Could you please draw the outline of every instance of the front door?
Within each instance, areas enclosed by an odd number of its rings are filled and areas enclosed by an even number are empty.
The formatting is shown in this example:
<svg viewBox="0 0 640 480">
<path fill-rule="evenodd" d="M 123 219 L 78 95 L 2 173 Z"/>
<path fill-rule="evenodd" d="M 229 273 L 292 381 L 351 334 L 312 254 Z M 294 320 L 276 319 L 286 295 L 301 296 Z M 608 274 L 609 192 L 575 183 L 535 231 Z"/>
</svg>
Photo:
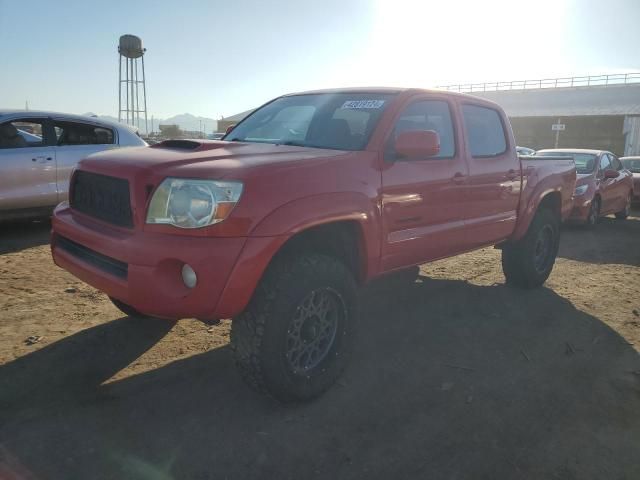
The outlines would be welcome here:
<svg viewBox="0 0 640 480">
<path fill-rule="evenodd" d="M 20 118 L 4 122 L 0 126 L 0 211 L 10 211 L 55 206 L 57 201 L 56 160 L 54 147 L 50 145 L 48 121 L 42 118 Z"/>
<path fill-rule="evenodd" d="M 386 143 L 382 175 L 383 252 L 381 269 L 385 271 L 407 266 L 450 255 L 459 251 L 464 243 L 465 184 L 467 176 L 467 165 L 459 147 L 461 143 L 456 132 L 460 132 L 460 126 L 455 124 L 453 112 L 455 107 L 448 99 L 435 95 L 413 97 L 395 120 L 395 125 Z M 394 149 L 395 136 L 403 131 L 434 130 L 439 134 L 441 147 L 438 156 L 408 160 L 397 156 Z"/>
<path fill-rule="evenodd" d="M 617 196 L 617 183 L 615 178 L 605 178 L 605 172 L 612 169 L 611 163 L 611 159 L 607 153 L 603 153 L 600 158 L 599 164 L 599 168 L 596 181 L 599 182 L 599 189 L 601 201 L 600 210 L 601 214 L 605 215 L 614 211 L 618 201 Z"/>
<path fill-rule="evenodd" d="M 629 195 L 629 185 L 626 180 L 626 175 L 624 172 L 624 168 L 620 160 L 614 154 L 609 154 L 611 164 L 610 169 L 617 172 L 617 176 L 614 180 L 614 191 L 615 203 L 611 210 L 615 213 L 624 210 L 626 207 Z"/>
</svg>

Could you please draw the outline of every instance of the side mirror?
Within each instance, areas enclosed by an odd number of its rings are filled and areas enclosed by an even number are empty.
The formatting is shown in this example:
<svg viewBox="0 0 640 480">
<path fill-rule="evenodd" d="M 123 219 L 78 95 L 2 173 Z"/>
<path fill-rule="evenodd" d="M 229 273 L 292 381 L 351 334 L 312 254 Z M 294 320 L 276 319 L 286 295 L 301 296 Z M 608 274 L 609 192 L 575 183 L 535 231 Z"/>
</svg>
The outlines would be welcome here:
<svg viewBox="0 0 640 480">
<path fill-rule="evenodd" d="M 607 179 L 614 179 L 618 177 L 618 172 L 614 170 L 605 170 L 604 173 L 604 178 Z"/>
<path fill-rule="evenodd" d="M 411 159 L 418 159 L 437 155 L 440 151 L 440 141 L 438 133 L 432 130 L 425 131 L 407 131 L 398 134 L 395 141 L 395 153 L 400 156 Z"/>
<path fill-rule="evenodd" d="M 230 133 L 235 127 L 236 126 L 235 124 L 233 125 L 228 126 L 225 132 L 225 135 Z"/>
</svg>

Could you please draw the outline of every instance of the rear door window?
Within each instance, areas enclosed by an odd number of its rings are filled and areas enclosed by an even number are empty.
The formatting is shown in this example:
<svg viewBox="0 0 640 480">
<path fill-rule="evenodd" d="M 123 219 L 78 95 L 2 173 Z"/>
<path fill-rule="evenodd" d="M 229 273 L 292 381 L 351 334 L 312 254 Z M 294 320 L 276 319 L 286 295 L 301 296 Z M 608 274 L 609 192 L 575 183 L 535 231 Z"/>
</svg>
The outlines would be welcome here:
<svg viewBox="0 0 640 480">
<path fill-rule="evenodd" d="M 500 115 L 496 110 L 490 108 L 467 104 L 462 106 L 462 111 L 467 134 L 468 147 L 470 152 L 473 157 L 491 157 L 499 155 L 506 152 L 507 147 L 506 136 Z"/>
<path fill-rule="evenodd" d="M 56 132 L 57 140 L 56 144 L 59 146 L 84 145 L 91 145 L 114 144 L 114 134 L 112 129 L 104 127 L 77 122 L 59 121 L 54 121 L 54 128 Z"/>
</svg>

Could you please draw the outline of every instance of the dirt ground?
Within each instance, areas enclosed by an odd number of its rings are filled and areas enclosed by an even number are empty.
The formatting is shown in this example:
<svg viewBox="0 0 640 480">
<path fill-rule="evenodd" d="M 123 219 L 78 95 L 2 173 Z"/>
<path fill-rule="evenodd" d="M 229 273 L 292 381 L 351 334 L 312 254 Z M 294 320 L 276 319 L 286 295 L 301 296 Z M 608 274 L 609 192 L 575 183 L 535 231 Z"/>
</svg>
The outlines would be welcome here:
<svg viewBox="0 0 640 480">
<path fill-rule="evenodd" d="M 395 278 L 378 282 L 365 290 L 355 360 L 337 386 L 313 404 L 285 407 L 251 392 L 235 372 L 228 343 L 229 321 L 212 327 L 196 321 L 133 320 L 119 313 L 103 295 L 53 265 L 49 254 L 47 221 L 0 225 L 0 479 L 184 479 L 287 478 L 564 479 L 640 479 L 640 220 L 638 211 L 627 222 L 607 218 L 593 230 L 564 227 L 560 257 L 546 286 L 530 292 L 505 287 L 497 249 L 488 249 L 423 266 L 414 284 Z"/>
</svg>

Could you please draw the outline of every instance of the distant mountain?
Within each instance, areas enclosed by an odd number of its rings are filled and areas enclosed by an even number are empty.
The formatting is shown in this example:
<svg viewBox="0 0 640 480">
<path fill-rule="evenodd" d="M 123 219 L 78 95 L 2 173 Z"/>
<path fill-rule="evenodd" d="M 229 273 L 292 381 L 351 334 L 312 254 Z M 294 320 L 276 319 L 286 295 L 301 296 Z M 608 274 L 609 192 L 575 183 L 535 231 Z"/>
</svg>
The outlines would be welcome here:
<svg viewBox="0 0 640 480">
<path fill-rule="evenodd" d="M 211 118 L 197 116 L 187 113 L 175 116 L 153 123 L 162 124 L 175 124 L 179 126 L 181 130 L 198 131 L 203 129 L 207 133 L 211 133 L 215 131 L 217 127 L 217 121 Z"/>
<path fill-rule="evenodd" d="M 153 118 L 153 128 L 157 133 L 159 125 L 178 125 L 181 130 L 186 131 L 199 131 L 204 128 L 205 133 L 209 134 L 217 130 L 217 121 L 211 118 L 193 115 L 188 113 L 185 113 L 165 119 Z M 118 118 L 107 115 L 97 115 L 91 112 L 83 114 L 87 116 L 96 116 L 103 119 L 117 122 Z M 140 132 L 146 134 L 144 118 L 140 118 Z M 151 131 L 152 118 L 148 117 L 148 126 Z"/>
</svg>

